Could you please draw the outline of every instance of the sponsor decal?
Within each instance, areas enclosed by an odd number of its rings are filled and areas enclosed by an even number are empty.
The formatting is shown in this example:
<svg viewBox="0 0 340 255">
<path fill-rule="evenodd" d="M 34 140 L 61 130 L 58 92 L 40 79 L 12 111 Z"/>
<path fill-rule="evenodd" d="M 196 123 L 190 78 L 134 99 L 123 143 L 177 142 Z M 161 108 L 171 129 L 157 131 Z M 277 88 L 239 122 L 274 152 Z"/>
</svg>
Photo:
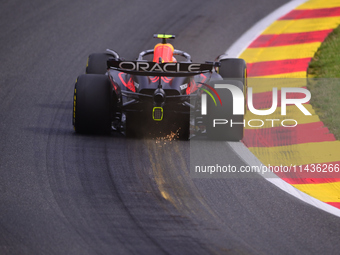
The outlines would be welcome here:
<svg viewBox="0 0 340 255">
<path fill-rule="evenodd" d="M 214 63 L 159 63 L 155 62 L 137 61 L 118 61 L 113 59 L 108 61 L 108 67 L 116 68 L 122 71 L 131 72 L 138 72 L 171 73 L 193 73 L 206 72 L 211 71 L 214 66 Z"/>
</svg>

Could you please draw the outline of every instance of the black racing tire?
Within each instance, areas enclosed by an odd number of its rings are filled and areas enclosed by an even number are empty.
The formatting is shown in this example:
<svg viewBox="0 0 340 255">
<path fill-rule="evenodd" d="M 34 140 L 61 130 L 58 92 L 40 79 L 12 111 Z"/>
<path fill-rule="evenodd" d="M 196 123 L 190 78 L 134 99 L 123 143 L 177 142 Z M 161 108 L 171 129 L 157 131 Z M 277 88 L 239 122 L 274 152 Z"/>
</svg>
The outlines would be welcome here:
<svg viewBox="0 0 340 255">
<path fill-rule="evenodd" d="M 232 141 L 238 141 L 242 140 L 244 131 L 244 115 L 233 115 L 233 97 L 229 89 L 215 88 L 222 101 L 222 107 L 216 99 L 218 105 L 216 106 L 211 97 L 207 96 L 207 114 L 205 118 L 207 135 L 209 140 Z M 226 80 L 216 81 L 210 85 L 215 87 L 215 84 L 230 84 L 238 87 L 243 91 L 243 83 L 238 80 L 233 79 L 231 80 Z M 214 120 L 220 120 L 216 121 L 215 128 L 214 125 Z M 223 123 L 226 119 L 227 123 Z M 232 121 L 233 125 L 230 125 Z"/>
<path fill-rule="evenodd" d="M 112 57 L 111 55 L 104 53 L 94 53 L 90 55 L 89 56 L 87 62 L 86 70 L 86 74 L 105 74 L 107 71 L 107 60 Z"/>
<path fill-rule="evenodd" d="M 244 115 L 233 115 L 233 98 L 231 92 L 227 89 L 215 89 L 220 96 L 223 105 L 216 107 L 213 101 L 209 96 L 207 99 L 207 107 L 206 126 L 208 138 L 213 140 L 236 141 L 242 140 L 244 132 L 244 126 L 241 124 L 237 124 L 230 126 L 231 119 L 235 123 L 243 123 L 244 119 Z M 220 62 L 219 73 L 223 79 L 223 81 L 216 81 L 215 84 L 231 84 L 237 86 L 244 93 L 246 92 L 247 80 L 247 74 L 246 63 L 243 59 L 235 58 L 230 58 L 228 59 L 222 59 Z M 213 119 L 220 119 L 227 120 L 228 124 L 221 124 L 213 126 Z M 244 99 L 245 110 L 246 112 L 246 102 Z"/>
<path fill-rule="evenodd" d="M 223 59 L 220 61 L 221 65 L 219 68 L 219 73 L 222 77 L 224 79 L 235 79 L 240 80 L 243 84 L 243 86 L 246 86 L 247 71 L 246 67 L 246 63 L 243 59 L 235 58 L 232 58 L 228 59 Z"/>
<path fill-rule="evenodd" d="M 109 79 L 106 75 L 90 74 L 85 74 L 78 77 L 75 86 L 74 94 L 73 121 L 74 128 L 77 133 L 86 134 L 108 134 L 111 130 L 113 106 L 113 96 L 112 98 L 113 90 Z"/>
<path fill-rule="evenodd" d="M 233 78 L 245 78 L 246 74 L 245 73 L 246 68 L 246 64 L 245 60 L 238 58 L 227 58 L 229 59 L 224 59 L 220 60 L 221 65 L 219 68 L 219 73 L 222 77 L 226 79 Z"/>
</svg>

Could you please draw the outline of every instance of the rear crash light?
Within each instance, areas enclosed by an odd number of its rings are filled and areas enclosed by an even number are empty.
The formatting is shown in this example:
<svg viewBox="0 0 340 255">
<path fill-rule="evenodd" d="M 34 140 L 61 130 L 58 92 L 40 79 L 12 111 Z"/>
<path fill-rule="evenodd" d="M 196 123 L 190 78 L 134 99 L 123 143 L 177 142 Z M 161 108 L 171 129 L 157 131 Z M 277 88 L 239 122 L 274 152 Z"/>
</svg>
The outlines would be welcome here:
<svg viewBox="0 0 340 255">
<path fill-rule="evenodd" d="M 161 121 L 163 118 L 163 108 L 161 107 L 154 107 L 153 110 L 153 120 L 157 121 Z"/>
</svg>

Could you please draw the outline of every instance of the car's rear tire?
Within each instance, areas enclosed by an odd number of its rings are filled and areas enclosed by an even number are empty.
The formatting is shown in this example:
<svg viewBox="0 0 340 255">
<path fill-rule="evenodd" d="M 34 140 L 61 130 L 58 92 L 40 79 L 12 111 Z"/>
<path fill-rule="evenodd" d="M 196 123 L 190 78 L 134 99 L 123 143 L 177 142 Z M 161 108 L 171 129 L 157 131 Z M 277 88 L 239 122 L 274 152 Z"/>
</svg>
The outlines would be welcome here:
<svg viewBox="0 0 340 255">
<path fill-rule="evenodd" d="M 224 59 L 220 60 L 221 65 L 219 68 L 219 73 L 222 77 L 224 79 L 230 79 L 237 80 L 242 82 L 242 86 L 240 83 L 239 88 L 244 90 L 245 98 L 247 98 L 247 68 L 245 60 L 237 58 L 230 58 L 228 59 Z M 245 113 L 247 112 L 246 101 L 245 99 Z"/>
<path fill-rule="evenodd" d="M 90 55 L 89 56 L 87 62 L 86 73 L 89 74 L 105 74 L 107 71 L 107 60 L 112 57 L 111 55 L 104 53 L 94 53 Z"/>
<path fill-rule="evenodd" d="M 112 90 L 111 84 L 107 76 L 94 74 L 86 74 L 78 77 L 75 85 L 74 96 L 73 119 L 73 124 L 76 132 L 84 134 L 107 134 L 111 131 L 113 103 Z"/>
<path fill-rule="evenodd" d="M 231 119 L 235 123 L 243 123 L 244 119 L 244 115 L 233 115 L 233 98 L 231 92 L 227 89 L 216 89 L 221 98 L 223 106 L 215 106 L 212 99 L 208 97 L 207 126 L 206 126 L 208 138 L 215 140 L 238 141 L 242 140 L 244 132 L 244 125 L 240 124 L 236 124 L 231 127 L 230 124 Z M 221 75 L 224 80 L 214 83 L 225 84 L 231 84 L 236 86 L 241 89 L 243 93 L 246 93 L 247 80 L 247 74 L 246 63 L 243 59 L 235 58 L 229 58 L 220 60 L 219 74 Z M 213 119 L 219 119 L 228 120 L 228 124 L 220 124 L 213 126 Z M 245 99 L 244 98 L 245 113 L 246 109 Z"/>
<path fill-rule="evenodd" d="M 207 134 L 208 138 L 212 140 L 231 141 L 239 141 L 243 139 L 244 125 L 243 123 L 244 119 L 244 115 L 233 115 L 233 98 L 232 94 L 229 89 L 223 88 L 215 88 L 222 101 L 222 105 L 216 100 L 218 105 L 216 106 L 211 97 L 207 96 L 207 104 L 206 127 Z M 243 83 L 238 80 L 222 80 L 220 81 L 215 81 L 214 84 L 228 84 L 233 85 L 239 88 L 243 91 Z M 215 121 L 215 128 L 214 125 L 214 119 Z"/>
<path fill-rule="evenodd" d="M 219 74 L 225 79 L 231 79 L 229 78 L 240 80 L 245 86 L 246 82 L 246 78 L 247 74 L 246 67 L 246 63 L 243 59 L 235 58 L 232 58 L 228 59 L 224 59 L 220 60 L 221 65 L 219 68 Z"/>
</svg>

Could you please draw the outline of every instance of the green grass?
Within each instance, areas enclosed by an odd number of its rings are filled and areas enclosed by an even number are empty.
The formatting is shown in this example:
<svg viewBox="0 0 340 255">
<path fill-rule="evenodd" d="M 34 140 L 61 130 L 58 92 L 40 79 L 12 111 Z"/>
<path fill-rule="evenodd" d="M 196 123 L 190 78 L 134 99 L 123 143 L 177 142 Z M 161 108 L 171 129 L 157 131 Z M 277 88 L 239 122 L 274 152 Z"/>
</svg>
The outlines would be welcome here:
<svg viewBox="0 0 340 255">
<path fill-rule="evenodd" d="M 325 125 L 325 126 L 329 128 L 330 132 L 334 134 L 338 141 L 340 139 L 340 26 L 332 32 L 326 39 L 318 50 L 309 66 L 308 73 L 308 77 L 321 78 L 339 78 L 337 79 L 310 79 L 309 82 L 308 88 L 311 92 L 312 97 L 311 99 L 311 103 L 316 112 Z"/>
</svg>

